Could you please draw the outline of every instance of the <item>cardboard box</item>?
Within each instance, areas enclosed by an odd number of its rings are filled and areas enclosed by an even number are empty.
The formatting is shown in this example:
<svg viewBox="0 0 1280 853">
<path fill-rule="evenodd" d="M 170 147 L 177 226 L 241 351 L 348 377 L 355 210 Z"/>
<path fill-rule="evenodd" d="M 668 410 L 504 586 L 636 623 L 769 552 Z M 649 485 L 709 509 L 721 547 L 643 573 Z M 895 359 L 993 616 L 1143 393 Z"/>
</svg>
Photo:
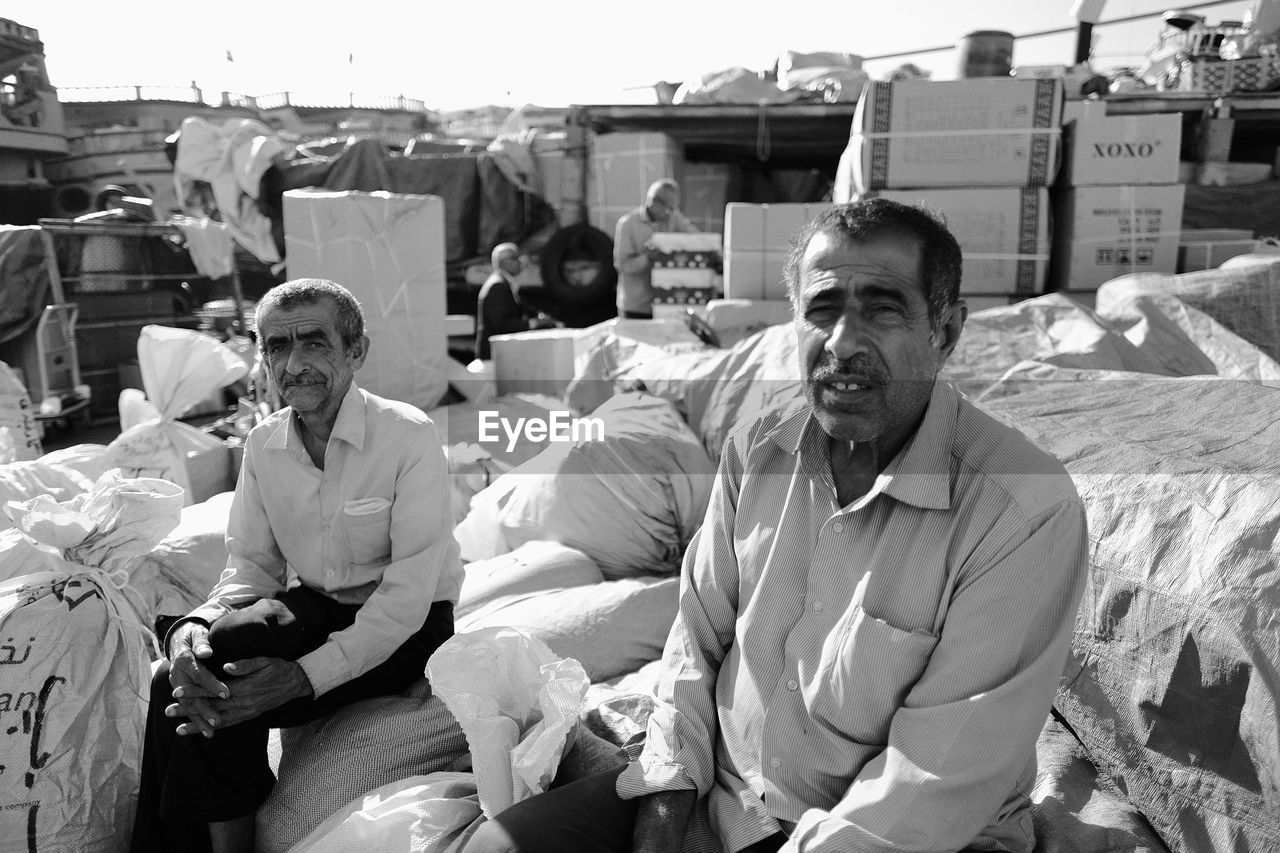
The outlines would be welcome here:
<svg viewBox="0 0 1280 853">
<path fill-rule="evenodd" d="M 289 278 L 316 277 L 334 280 L 351 291 L 363 305 L 371 347 L 364 365 L 356 375 L 357 384 L 373 393 L 428 409 L 435 407 L 447 391 L 445 360 L 447 356 L 444 202 L 439 196 L 342 191 L 292 190 L 284 193 L 284 220 Z"/>
<path fill-rule="evenodd" d="M 716 163 L 685 163 L 680 181 L 681 191 L 680 207 L 683 214 L 701 231 L 723 234 L 725 226 L 725 212 L 733 170 L 729 165 Z"/>
<path fill-rule="evenodd" d="M 1050 206 L 1048 189 L 1040 187 L 997 187 L 993 188 L 946 188 L 907 190 L 881 190 L 872 195 L 908 204 L 920 205 L 942 215 L 961 248 L 963 257 L 961 294 L 1009 294 L 1032 295 L 1044 292 L 1050 258 L 1049 216 Z"/>
<path fill-rule="evenodd" d="M 575 340 L 577 332 L 571 329 L 546 329 L 491 336 L 490 340 L 497 395 L 520 392 L 547 394 L 557 398 L 562 397 L 574 374 Z"/>
<path fill-rule="evenodd" d="M 587 201 L 591 225 L 614 237 L 617 222 L 622 216 L 643 204 L 648 188 L 656 179 L 669 178 L 680 181 L 683 175 L 683 150 L 679 142 L 663 133 L 605 133 L 592 135 L 589 140 L 590 160 L 587 187 Z"/>
<path fill-rule="evenodd" d="M 851 137 L 838 165 L 835 192 L 836 201 L 847 201 L 855 195 L 883 188 L 1049 185 L 1056 175 L 1060 153 L 1060 129 L 1063 94 L 1061 79 L 986 79 L 927 81 L 872 82 L 862 93 L 852 122 Z"/>
<path fill-rule="evenodd" d="M 750 204 L 746 203 L 730 203 L 726 208 L 724 287 L 726 298 L 757 299 L 787 299 L 786 289 L 781 276 L 784 263 L 796 232 L 811 219 L 832 205 L 825 203 Z"/>
<path fill-rule="evenodd" d="M 1179 155 L 1181 144 L 1182 118 L 1180 114 L 1152 114 L 1076 119 L 1066 124 L 1064 130 L 1063 184 L 1074 186 L 1158 184 L 1179 183 Z"/>
<path fill-rule="evenodd" d="M 184 505 L 189 505 L 204 502 L 214 495 L 235 489 L 235 481 L 232 466 L 232 450 L 224 444 L 219 444 L 206 450 L 188 453 L 185 457 L 185 466 L 189 487 Z"/>
<path fill-rule="evenodd" d="M 1258 243 L 1249 229 L 1188 229 L 1182 231 L 1179 239 L 1177 273 L 1216 269 L 1227 259 L 1255 251 Z"/>
<path fill-rule="evenodd" d="M 1185 185 L 1165 185 L 1077 187 L 1060 192 L 1054 201 L 1055 219 L 1052 281 L 1055 290 L 1095 290 L 1102 284 L 1118 276 L 1143 272 L 1176 274 Z"/>
</svg>

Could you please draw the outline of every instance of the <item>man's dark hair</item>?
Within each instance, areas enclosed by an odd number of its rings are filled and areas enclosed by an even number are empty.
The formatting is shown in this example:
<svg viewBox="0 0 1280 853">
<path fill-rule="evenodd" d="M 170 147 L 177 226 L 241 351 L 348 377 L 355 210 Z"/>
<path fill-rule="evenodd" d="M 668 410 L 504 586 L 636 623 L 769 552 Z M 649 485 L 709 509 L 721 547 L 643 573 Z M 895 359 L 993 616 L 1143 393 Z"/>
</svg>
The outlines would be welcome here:
<svg viewBox="0 0 1280 853">
<path fill-rule="evenodd" d="M 351 347 L 365 335 L 365 318 L 360 304 L 348 290 L 332 281 L 315 278 L 305 278 L 292 280 L 271 288 L 258 303 L 255 312 L 255 326 L 269 308 L 289 310 L 305 305 L 312 305 L 325 298 L 331 299 L 337 307 L 337 324 L 339 334 L 345 347 Z M 263 343 L 260 336 L 259 345 Z"/>
<path fill-rule="evenodd" d="M 961 251 L 957 242 L 940 218 L 922 208 L 877 198 L 832 206 L 812 219 L 795 234 L 786 260 L 783 275 L 793 305 L 799 292 L 800 267 L 807 247 L 817 233 L 827 233 L 851 240 L 863 240 L 887 232 L 898 232 L 918 237 L 921 245 L 921 267 L 929 310 L 930 325 L 936 330 L 945 314 L 947 308 L 958 300 L 961 274 Z"/>
</svg>

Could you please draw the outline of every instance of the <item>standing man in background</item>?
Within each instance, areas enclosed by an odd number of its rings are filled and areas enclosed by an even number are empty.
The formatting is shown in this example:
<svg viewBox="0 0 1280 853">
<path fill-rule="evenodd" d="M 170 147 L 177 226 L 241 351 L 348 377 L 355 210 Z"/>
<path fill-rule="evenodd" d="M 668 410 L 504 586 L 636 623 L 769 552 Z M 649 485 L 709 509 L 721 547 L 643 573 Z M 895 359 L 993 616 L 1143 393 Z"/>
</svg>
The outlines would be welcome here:
<svg viewBox="0 0 1280 853">
<path fill-rule="evenodd" d="M 495 246 L 491 254 L 492 272 L 483 284 L 478 297 L 476 324 L 476 358 L 491 359 L 490 336 L 506 334 L 550 327 L 557 325 L 551 317 L 521 302 L 518 295 L 519 289 L 518 277 L 523 267 L 516 243 L 506 242 Z"/>
<path fill-rule="evenodd" d="M 665 178 L 653 182 L 648 189 L 644 205 L 624 215 L 617 223 L 614 244 L 614 262 L 619 274 L 617 303 L 618 315 L 626 319 L 652 319 L 653 292 L 650 257 L 648 243 L 655 232 L 695 232 L 699 230 L 679 211 L 679 185 L 673 180 Z"/>
</svg>

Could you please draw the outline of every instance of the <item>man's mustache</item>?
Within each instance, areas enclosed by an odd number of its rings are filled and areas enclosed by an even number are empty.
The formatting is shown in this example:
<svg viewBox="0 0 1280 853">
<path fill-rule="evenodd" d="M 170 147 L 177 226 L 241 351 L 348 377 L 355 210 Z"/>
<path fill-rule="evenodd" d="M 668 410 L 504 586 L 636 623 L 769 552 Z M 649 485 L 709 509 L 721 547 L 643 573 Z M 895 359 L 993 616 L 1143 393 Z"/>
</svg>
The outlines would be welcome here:
<svg viewBox="0 0 1280 853">
<path fill-rule="evenodd" d="M 838 359 L 828 353 L 824 353 L 810 372 L 811 379 L 819 382 L 853 375 L 866 379 L 878 384 L 887 384 L 889 378 L 886 370 L 866 356 L 858 356 L 843 360 Z"/>
</svg>

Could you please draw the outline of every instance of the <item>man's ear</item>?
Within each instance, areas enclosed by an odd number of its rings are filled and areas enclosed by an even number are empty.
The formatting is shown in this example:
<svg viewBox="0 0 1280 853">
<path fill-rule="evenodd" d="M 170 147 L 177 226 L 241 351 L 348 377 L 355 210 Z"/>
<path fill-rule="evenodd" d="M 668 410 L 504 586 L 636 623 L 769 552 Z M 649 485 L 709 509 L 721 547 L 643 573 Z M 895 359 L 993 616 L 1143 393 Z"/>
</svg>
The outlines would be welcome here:
<svg viewBox="0 0 1280 853">
<path fill-rule="evenodd" d="M 359 370 L 362 366 L 368 354 L 370 345 L 370 339 L 366 336 L 362 336 L 359 340 L 353 343 L 350 348 L 355 369 Z"/>
<path fill-rule="evenodd" d="M 937 335 L 935 345 L 940 350 L 941 362 L 945 362 L 957 345 L 964 325 L 967 319 L 967 304 L 962 298 L 958 300 L 947 308 Z"/>
</svg>

